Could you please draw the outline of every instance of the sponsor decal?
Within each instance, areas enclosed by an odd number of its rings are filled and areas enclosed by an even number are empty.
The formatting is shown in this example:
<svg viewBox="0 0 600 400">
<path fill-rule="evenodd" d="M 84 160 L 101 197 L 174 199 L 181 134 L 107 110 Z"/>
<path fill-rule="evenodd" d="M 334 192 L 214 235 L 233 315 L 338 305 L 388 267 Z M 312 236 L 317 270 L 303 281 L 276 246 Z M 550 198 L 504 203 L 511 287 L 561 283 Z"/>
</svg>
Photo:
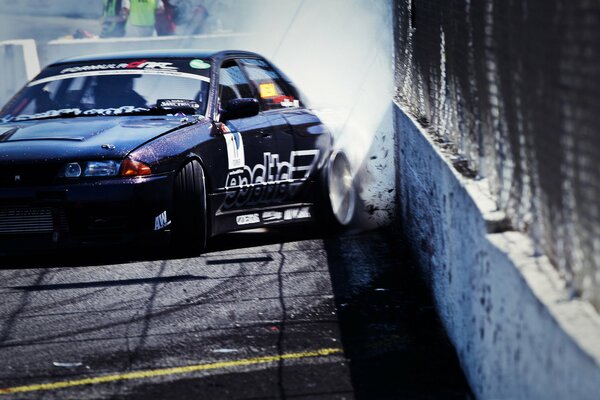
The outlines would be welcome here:
<svg viewBox="0 0 600 400">
<path fill-rule="evenodd" d="M 252 166 L 245 165 L 241 168 L 229 172 L 226 178 L 225 186 L 227 193 L 222 209 L 226 210 L 238 207 L 268 203 L 277 203 L 293 197 L 303 181 L 307 179 L 317 164 L 320 151 L 314 150 L 291 151 L 289 162 L 280 160 L 280 155 L 267 152 L 263 153 L 263 163 Z"/>
<path fill-rule="evenodd" d="M 264 83 L 259 85 L 260 97 L 263 98 L 272 98 L 277 96 L 278 94 L 277 90 L 274 84 L 272 83 Z"/>
<path fill-rule="evenodd" d="M 197 109 L 201 106 L 197 102 L 193 100 L 181 99 L 157 99 L 157 107 L 166 109 L 173 108 L 192 108 Z"/>
<path fill-rule="evenodd" d="M 288 220 L 303 219 L 311 218 L 311 214 L 309 208 L 310 207 L 299 207 L 301 208 L 296 208 L 286 209 L 284 212 L 284 220 Z"/>
<path fill-rule="evenodd" d="M 283 212 L 277 211 L 267 211 L 263 212 L 262 217 L 262 218 L 264 222 L 267 222 L 278 221 L 283 219 Z"/>
<path fill-rule="evenodd" d="M 236 217 L 236 221 L 237 225 L 246 225 L 260 223 L 260 218 L 258 214 L 249 214 L 247 215 L 241 215 Z"/>
<path fill-rule="evenodd" d="M 280 106 L 288 108 L 293 107 L 299 107 L 300 105 L 300 104 L 299 100 L 291 99 L 289 98 L 285 98 L 284 100 L 280 102 Z"/>
<path fill-rule="evenodd" d="M 208 82 L 210 82 L 210 78 L 201 75 L 190 73 L 180 72 L 176 70 L 162 69 L 123 69 L 119 70 L 110 70 L 88 71 L 51 76 L 30 82 L 27 86 L 30 87 L 54 81 L 82 77 L 97 76 L 120 75 L 151 75 L 172 76 L 181 77 Z"/>
<path fill-rule="evenodd" d="M 22 115 L 8 119 L 8 117 L 3 119 L 2 122 L 19 121 L 52 117 L 58 117 L 62 115 L 74 116 L 83 115 L 94 115 L 105 116 L 118 115 L 136 112 L 151 111 L 147 108 L 130 106 L 123 106 L 116 108 L 96 109 L 82 110 L 78 108 L 74 108 L 54 110 L 49 110 L 44 112 L 28 115 Z"/>
<path fill-rule="evenodd" d="M 103 70 L 126 69 L 160 70 L 164 70 L 177 71 L 177 67 L 173 66 L 173 64 L 169 62 L 157 62 L 145 60 L 140 60 L 127 63 L 115 63 L 103 64 L 85 65 L 66 68 L 60 71 L 61 74 Z"/>
<path fill-rule="evenodd" d="M 192 59 L 189 64 L 191 68 L 198 69 L 206 69 L 210 68 L 210 64 L 205 62 L 204 60 L 198 59 Z"/>
<path fill-rule="evenodd" d="M 222 134 L 226 143 L 228 162 L 228 166 L 229 170 L 241 168 L 245 165 L 245 159 L 244 146 L 242 136 L 239 132 L 230 132 Z"/>
<path fill-rule="evenodd" d="M 168 212 L 164 211 L 156 217 L 155 218 L 154 231 L 160 230 L 170 225 L 171 221 L 167 219 L 167 213 Z"/>
</svg>

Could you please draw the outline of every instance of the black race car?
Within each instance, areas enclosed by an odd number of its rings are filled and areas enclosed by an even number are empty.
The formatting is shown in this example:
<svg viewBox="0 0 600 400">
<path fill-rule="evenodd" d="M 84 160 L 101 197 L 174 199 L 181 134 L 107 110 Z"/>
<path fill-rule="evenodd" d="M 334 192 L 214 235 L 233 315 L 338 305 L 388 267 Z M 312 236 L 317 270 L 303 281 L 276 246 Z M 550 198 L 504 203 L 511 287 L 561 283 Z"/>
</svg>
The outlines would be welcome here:
<svg viewBox="0 0 600 400">
<path fill-rule="evenodd" d="M 350 223 L 357 202 L 347 156 L 332 148 L 332 137 L 319 118 L 305 107 L 297 89 L 273 64 L 257 54 L 239 51 L 158 51 L 73 58 L 49 65 L 0 110 L 0 245 L 13 246 L 14 241 L 26 239 L 30 244 L 57 247 L 78 244 L 124 243 L 136 238 L 169 237 L 173 244 L 201 251 L 208 237 L 230 231 L 306 221 L 321 217 L 342 225 Z"/>
</svg>

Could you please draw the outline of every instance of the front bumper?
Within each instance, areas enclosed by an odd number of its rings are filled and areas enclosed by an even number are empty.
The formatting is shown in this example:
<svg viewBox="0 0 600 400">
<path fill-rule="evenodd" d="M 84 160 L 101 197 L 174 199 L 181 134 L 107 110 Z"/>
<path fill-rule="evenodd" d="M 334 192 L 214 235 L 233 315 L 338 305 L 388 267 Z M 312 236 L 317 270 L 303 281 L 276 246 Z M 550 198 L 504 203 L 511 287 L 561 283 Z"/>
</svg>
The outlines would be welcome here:
<svg viewBox="0 0 600 400">
<path fill-rule="evenodd" d="M 168 236 L 170 227 L 167 223 L 172 213 L 173 203 L 173 173 L 143 177 L 106 179 L 40 187 L 13 187 L 0 189 L 0 251 L 4 252 L 13 248 L 15 242 L 27 242 L 27 248 L 57 248 L 81 245 L 124 244 L 138 238 Z"/>
</svg>

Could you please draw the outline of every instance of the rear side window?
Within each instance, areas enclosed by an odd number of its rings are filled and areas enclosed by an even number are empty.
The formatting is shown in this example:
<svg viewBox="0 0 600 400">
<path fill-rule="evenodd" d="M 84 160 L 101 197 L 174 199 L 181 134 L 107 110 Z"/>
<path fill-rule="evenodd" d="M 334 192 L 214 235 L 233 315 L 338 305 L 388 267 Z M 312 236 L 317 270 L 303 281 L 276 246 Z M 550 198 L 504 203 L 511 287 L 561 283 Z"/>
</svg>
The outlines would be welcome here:
<svg viewBox="0 0 600 400">
<path fill-rule="evenodd" d="M 282 77 L 267 64 L 264 60 L 247 58 L 249 59 L 239 59 L 256 91 L 259 95 L 262 106 L 264 110 L 278 109 L 299 106 L 299 100 L 295 98 Z"/>
</svg>

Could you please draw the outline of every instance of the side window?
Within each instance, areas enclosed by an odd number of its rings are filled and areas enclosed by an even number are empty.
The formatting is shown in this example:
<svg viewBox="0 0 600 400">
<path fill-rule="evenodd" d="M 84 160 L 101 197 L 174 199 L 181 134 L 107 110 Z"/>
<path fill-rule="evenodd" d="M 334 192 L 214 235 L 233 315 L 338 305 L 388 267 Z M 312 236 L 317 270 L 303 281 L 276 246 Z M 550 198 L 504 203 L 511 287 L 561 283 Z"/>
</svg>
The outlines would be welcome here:
<svg viewBox="0 0 600 400">
<path fill-rule="evenodd" d="M 247 79 L 238 65 L 233 61 L 227 61 L 220 67 L 219 82 L 219 99 L 221 107 L 229 101 L 233 99 L 242 98 L 253 98 L 254 96 Z"/>
<path fill-rule="evenodd" d="M 250 80 L 260 97 L 263 109 L 268 110 L 299 106 L 299 102 L 289 90 L 282 77 L 268 65 L 265 61 L 258 59 L 239 59 L 248 75 Z"/>
</svg>

